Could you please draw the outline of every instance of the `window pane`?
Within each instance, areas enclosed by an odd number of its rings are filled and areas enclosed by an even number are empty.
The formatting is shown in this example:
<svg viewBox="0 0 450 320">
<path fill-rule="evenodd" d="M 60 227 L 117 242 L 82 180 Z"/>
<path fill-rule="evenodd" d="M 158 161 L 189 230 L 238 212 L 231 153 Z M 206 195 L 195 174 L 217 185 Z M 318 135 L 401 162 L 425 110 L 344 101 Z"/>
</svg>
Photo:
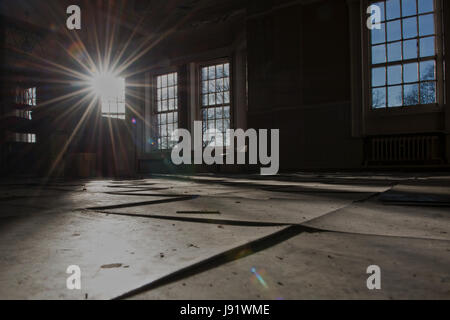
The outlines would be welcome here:
<svg viewBox="0 0 450 320">
<path fill-rule="evenodd" d="M 229 63 L 228 63 L 224 65 L 224 75 L 225 77 L 229 77 L 230 76 Z"/>
<path fill-rule="evenodd" d="M 386 12 L 387 18 L 388 20 L 393 19 L 399 18 L 400 16 L 400 0 L 389 0 L 387 1 L 386 2 Z"/>
<path fill-rule="evenodd" d="M 228 91 L 226 92 L 224 92 L 224 103 L 226 104 L 230 103 L 230 92 Z"/>
<path fill-rule="evenodd" d="M 413 84 L 411 85 L 405 85 L 404 88 L 404 104 L 407 105 L 415 105 L 419 104 L 419 95 L 418 84 Z"/>
<path fill-rule="evenodd" d="M 388 106 L 390 107 L 394 107 L 401 106 L 402 104 L 402 86 L 391 86 L 393 87 L 388 87 Z"/>
<path fill-rule="evenodd" d="M 224 91 L 224 83 L 223 79 L 220 79 L 216 80 L 216 90 L 214 91 L 219 92 Z"/>
<path fill-rule="evenodd" d="M 216 104 L 215 99 L 215 94 L 213 93 L 211 94 L 209 94 L 209 99 L 208 97 L 209 101 L 209 105 L 214 105 Z"/>
<path fill-rule="evenodd" d="M 208 120 L 214 120 L 215 116 L 215 108 L 209 108 L 207 112 L 208 112 Z"/>
<path fill-rule="evenodd" d="M 419 13 L 423 13 L 430 12 L 434 10 L 434 3 L 433 5 L 434 0 L 418 0 L 418 9 Z"/>
<path fill-rule="evenodd" d="M 401 38 L 401 27 L 400 20 L 395 20 L 397 21 L 388 22 L 387 25 L 387 37 L 388 41 L 393 41 L 400 40 Z"/>
<path fill-rule="evenodd" d="M 380 45 L 376 46 L 373 46 L 372 49 L 372 63 L 374 64 L 386 62 L 386 49 L 385 45 Z"/>
<path fill-rule="evenodd" d="M 209 87 L 208 92 L 211 93 L 215 92 L 215 80 L 210 80 L 209 83 Z"/>
<path fill-rule="evenodd" d="M 420 41 L 420 56 L 423 57 L 434 56 L 435 54 L 435 37 L 429 37 L 425 38 L 421 38 Z"/>
<path fill-rule="evenodd" d="M 371 34 L 372 44 L 376 44 L 383 43 L 386 41 L 385 36 L 385 24 L 381 22 L 380 27 L 382 28 L 378 29 L 375 28 L 371 30 Z"/>
<path fill-rule="evenodd" d="M 202 68 L 202 80 L 208 80 L 208 68 Z"/>
<path fill-rule="evenodd" d="M 404 72 L 404 82 L 408 83 L 413 82 L 417 82 L 418 80 L 418 64 L 416 63 L 411 63 L 409 64 L 405 64 L 403 68 Z"/>
<path fill-rule="evenodd" d="M 388 61 L 390 62 L 394 61 L 398 61 L 402 59 L 401 52 L 401 42 L 398 42 L 394 43 L 388 44 Z"/>
<path fill-rule="evenodd" d="M 403 16 L 407 16 L 416 15 L 417 11 L 416 8 L 416 0 L 402 0 L 402 14 Z"/>
<path fill-rule="evenodd" d="M 394 66 L 389 66 L 388 69 L 388 84 L 391 85 L 396 84 L 400 84 L 402 81 L 402 69 L 401 65 L 398 65 Z"/>
<path fill-rule="evenodd" d="M 215 66 L 212 66 L 208 68 L 208 75 L 209 79 L 215 79 Z"/>
<path fill-rule="evenodd" d="M 224 77 L 224 67 L 223 65 L 219 65 L 216 67 L 217 77 L 220 78 Z"/>
<path fill-rule="evenodd" d="M 386 88 L 374 88 L 376 89 L 372 89 L 372 107 L 376 109 L 379 108 L 385 108 L 386 106 Z"/>
<path fill-rule="evenodd" d="M 417 19 L 416 17 L 412 17 L 412 18 L 403 19 L 403 38 L 410 38 L 417 37 Z"/>
<path fill-rule="evenodd" d="M 384 1 L 382 2 L 376 2 L 372 4 L 375 5 L 379 7 L 381 11 L 381 21 L 384 21 L 385 19 L 385 12 L 384 5 L 385 5 Z"/>
<path fill-rule="evenodd" d="M 426 61 L 420 63 L 420 79 L 423 80 L 434 80 L 435 78 L 435 62 L 433 61 Z"/>
<path fill-rule="evenodd" d="M 221 104 L 225 103 L 222 101 L 224 100 L 223 97 L 223 93 L 219 92 L 221 93 L 217 93 L 216 96 L 216 100 L 217 104 Z"/>
<path fill-rule="evenodd" d="M 417 40 L 409 40 L 403 42 L 403 51 L 404 59 L 412 59 L 417 58 Z"/>
<path fill-rule="evenodd" d="M 382 68 L 376 68 L 372 69 L 372 86 L 384 86 L 386 83 L 386 74 L 385 67 L 380 67 Z"/>
<path fill-rule="evenodd" d="M 420 84 L 420 103 L 423 104 L 429 104 L 436 103 L 436 86 L 435 82 L 425 82 Z"/>
<path fill-rule="evenodd" d="M 223 110 L 224 114 L 223 112 L 224 118 L 230 118 L 230 107 L 224 107 Z"/>
<path fill-rule="evenodd" d="M 419 16 L 419 32 L 420 36 L 432 35 L 435 33 L 434 22 L 434 14 L 428 14 L 430 15 Z"/>
</svg>

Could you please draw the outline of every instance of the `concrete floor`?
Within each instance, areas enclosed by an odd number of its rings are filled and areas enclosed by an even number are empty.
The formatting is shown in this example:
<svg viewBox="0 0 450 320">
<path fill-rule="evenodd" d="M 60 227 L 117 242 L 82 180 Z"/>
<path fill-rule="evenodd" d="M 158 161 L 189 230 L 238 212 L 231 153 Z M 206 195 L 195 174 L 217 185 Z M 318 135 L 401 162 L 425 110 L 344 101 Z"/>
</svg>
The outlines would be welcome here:
<svg viewBox="0 0 450 320">
<path fill-rule="evenodd" d="M 274 177 L 248 176 L 158 176 L 136 180 L 51 181 L 44 184 L 41 180 L 19 179 L 4 181 L 0 184 L 0 299 L 332 299 L 450 299 L 450 174 L 304 174 L 300 173 Z M 66 268 L 71 265 L 79 265 L 82 273 L 82 290 L 67 290 L 66 285 Z M 367 290 L 368 265 L 378 265 L 381 269 L 382 290 Z"/>
</svg>

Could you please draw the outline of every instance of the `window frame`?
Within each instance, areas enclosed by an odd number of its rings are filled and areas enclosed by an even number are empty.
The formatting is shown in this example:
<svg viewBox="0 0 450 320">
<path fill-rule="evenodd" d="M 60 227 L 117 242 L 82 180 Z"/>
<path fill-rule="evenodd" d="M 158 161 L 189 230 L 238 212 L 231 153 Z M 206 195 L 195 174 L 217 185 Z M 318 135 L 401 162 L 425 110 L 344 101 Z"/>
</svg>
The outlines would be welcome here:
<svg viewBox="0 0 450 320">
<path fill-rule="evenodd" d="M 196 117 L 197 121 L 201 121 L 203 126 L 202 108 L 204 108 L 202 102 L 202 68 L 207 67 L 219 65 L 229 63 L 229 82 L 230 99 L 229 103 L 230 111 L 230 126 L 229 130 L 234 129 L 234 116 L 235 112 L 234 107 L 234 88 L 233 86 L 234 82 L 233 61 L 232 57 L 228 56 L 224 56 L 224 57 L 201 61 L 196 64 L 196 91 L 195 89 L 196 97 Z M 222 146 L 225 151 L 229 149 L 232 145 Z M 202 142 L 203 144 L 203 129 L 202 131 Z"/>
<path fill-rule="evenodd" d="M 410 62 L 414 60 L 418 63 L 422 61 L 436 61 L 436 103 L 427 104 L 403 105 L 403 93 L 402 96 L 402 105 L 390 107 L 387 105 L 383 108 L 372 108 L 372 67 L 371 32 L 367 27 L 367 20 L 369 16 L 367 13 L 367 9 L 370 5 L 384 0 L 363 0 L 361 3 L 362 28 L 363 76 L 363 105 L 369 116 L 374 116 L 382 114 L 399 113 L 412 113 L 435 112 L 442 112 L 444 108 L 446 100 L 445 94 L 444 69 L 444 42 L 443 27 L 442 0 L 433 0 L 435 5 L 434 15 L 435 25 L 435 48 L 436 50 L 434 58 L 430 57 L 413 59 Z M 402 59 L 398 61 L 388 62 L 386 56 L 386 63 L 379 63 L 379 67 L 383 65 L 387 67 L 391 65 L 403 65 L 407 60 Z M 403 34 L 401 41 L 403 45 Z M 403 88 L 403 78 L 401 84 Z M 387 44 L 390 42 L 385 39 Z M 419 39 L 419 33 L 416 38 Z M 401 5 L 402 0 L 399 0 Z M 386 82 L 386 89 L 388 85 Z"/>
<path fill-rule="evenodd" d="M 159 134 L 158 115 L 163 113 L 167 114 L 173 112 L 177 112 L 177 128 L 180 128 L 180 73 L 177 67 L 163 69 L 150 73 L 149 72 L 150 92 L 150 118 L 151 128 L 150 133 L 151 139 L 155 140 L 156 144 L 150 146 L 149 153 L 163 153 L 170 152 L 172 148 L 161 149 L 157 143 L 158 139 L 160 138 Z M 169 75 L 170 74 L 177 74 L 177 80 L 176 84 L 177 92 L 176 97 L 177 105 L 175 110 L 168 110 L 164 112 L 158 112 L 158 98 L 157 94 L 158 90 L 158 85 L 157 80 L 159 76 Z"/>
</svg>

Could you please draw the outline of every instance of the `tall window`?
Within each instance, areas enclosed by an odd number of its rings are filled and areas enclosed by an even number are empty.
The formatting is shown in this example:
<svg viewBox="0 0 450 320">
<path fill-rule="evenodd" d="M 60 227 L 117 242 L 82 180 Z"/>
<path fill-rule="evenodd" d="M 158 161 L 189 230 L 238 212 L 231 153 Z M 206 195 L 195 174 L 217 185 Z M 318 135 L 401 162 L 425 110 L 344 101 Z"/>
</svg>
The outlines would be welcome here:
<svg viewBox="0 0 450 320">
<path fill-rule="evenodd" d="M 16 93 L 15 102 L 18 104 L 30 106 L 36 106 L 36 87 L 25 89 L 17 88 Z"/>
<path fill-rule="evenodd" d="M 370 44 L 371 94 L 371 105 L 373 109 L 377 109 L 406 106 L 434 104 L 438 102 L 438 80 L 437 71 L 439 67 L 438 62 L 438 56 L 437 13 L 435 0 L 388 0 L 384 1 L 371 1 L 370 4 L 377 5 L 381 10 L 381 28 L 370 30 Z"/>
<path fill-rule="evenodd" d="M 226 134 L 227 130 L 230 129 L 231 110 L 230 105 L 231 96 L 230 83 L 230 63 L 224 63 L 202 67 L 201 72 L 201 103 L 203 127 L 203 142 L 204 146 L 229 146 L 230 143 L 229 138 Z M 222 133 L 222 141 L 213 141 L 214 137 L 210 139 L 206 132 L 212 129 L 214 129 Z"/>
<path fill-rule="evenodd" d="M 158 141 L 157 146 L 159 150 L 167 150 L 172 148 L 178 141 L 172 141 L 172 134 L 174 130 L 178 129 L 178 75 L 176 72 L 157 76 L 156 80 L 157 86 L 157 97 L 155 114 L 156 114 Z"/>
<path fill-rule="evenodd" d="M 22 110 L 17 110 L 16 108 L 15 112 L 15 116 L 19 118 L 27 119 L 28 120 L 32 120 L 32 111 Z"/>
<path fill-rule="evenodd" d="M 36 134 L 24 133 L 14 133 L 13 136 L 13 140 L 14 142 L 31 143 L 36 143 Z"/>
<path fill-rule="evenodd" d="M 101 100 L 102 116 L 104 117 L 116 119 L 125 119 L 126 114 L 125 111 L 125 78 L 109 78 L 104 77 L 97 82 L 104 81 L 99 84 L 100 88 L 99 91 L 101 94 Z"/>
</svg>

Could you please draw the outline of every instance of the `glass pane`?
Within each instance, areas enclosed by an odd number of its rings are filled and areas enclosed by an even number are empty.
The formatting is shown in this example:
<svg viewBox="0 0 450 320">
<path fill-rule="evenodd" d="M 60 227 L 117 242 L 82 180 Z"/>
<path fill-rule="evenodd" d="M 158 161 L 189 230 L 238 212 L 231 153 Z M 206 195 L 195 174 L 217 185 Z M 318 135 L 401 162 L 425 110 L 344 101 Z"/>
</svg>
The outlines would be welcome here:
<svg viewBox="0 0 450 320">
<path fill-rule="evenodd" d="M 417 11 L 416 10 L 416 0 L 402 0 L 402 15 L 404 16 L 408 16 L 415 15 Z"/>
<path fill-rule="evenodd" d="M 215 91 L 218 92 L 225 91 L 223 90 L 224 84 L 224 83 L 223 79 L 220 79 L 216 80 L 216 86 Z"/>
<path fill-rule="evenodd" d="M 380 67 L 382 68 L 373 68 L 372 71 L 372 86 L 384 86 L 386 83 L 386 72 L 385 67 Z"/>
<path fill-rule="evenodd" d="M 208 69 L 208 75 L 209 79 L 215 79 L 215 66 L 210 66 Z"/>
<path fill-rule="evenodd" d="M 412 59 L 417 58 L 417 40 L 408 40 L 403 42 L 403 58 L 406 59 Z"/>
<path fill-rule="evenodd" d="M 416 63 L 409 63 L 411 64 L 406 64 L 403 66 L 404 76 L 404 82 L 417 82 L 418 80 L 418 64 Z"/>
<path fill-rule="evenodd" d="M 215 80 L 210 80 L 209 83 L 209 87 L 208 92 L 211 93 L 215 92 Z"/>
<path fill-rule="evenodd" d="M 223 65 L 218 65 L 216 69 L 217 75 L 218 78 L 222 78 L 224 75 L 224 69 Z"/>
<path fill-rule="evenodd" d="M 397 43 L 392 43 L 388 44 L 388 61 L 390 62 L 394 61 L 398 61 L 402 59 L 401 54 L 402 54 L 401 49 L 401 42 L 395 42 Z"/>
<path fill-rule="evenodd" d="M 224 65 L 224 75 L 225 77 L 229 77 L 230 76 L 229 63 L 228 63 Z"/>
<path fill-rule="evenodd" d="M 435 33 L 434 22 L 434 14 L 428 14 L 430 15 L 419 16 L 419 32 L 420 36 L 432 35 Z"/>
<path fill-rule="evenodd" d="M 418 9 L 419 13 L 423 13 L 430 12 L 434 10 L 434 3 L 433 5 L 434 0 L 418 0 Z"/>
<path fill-rule="evenodd" d="M 379 29 L 377 29 L 375 28 L 371 30 L 371 34 L 372 44 L 376 44 L 383 43 L 386 41 L 385 38 L 385 24 L 383 23 L 380 24 L 381 28 Z"/>
<path fill-rule="evenodd" d="M 382 2 L 376 2 L 372 4 L 375 5 L 379 7 L 381 12 L 381 21 L 384 21 L 385 19 L 385 15 L 384 4 L 386 3 Z"/>
<path fill-rule="evenodd" d="M 412 17 L 412 18 L 403 19 L 403 38 L 413 38 L 417 36 L 417 19 L 416 17 Z"/>
<path fill-rule="evenodd" d="M 230 78 L 224 78 L 224 91 L 230 91 Z"/>
<path fill-rule="evenodd" d="M 230 103 L 230 92 L 228 91 L 226 92 L 224 92 L 224 103 L 226 104 Z"/>
<path fill-rule="evenodd" d="M 221 119 L 223 118 L 223 109 L 221 106 L 220 108 L 216 108 L 216 118 Z"/>
<path fill-rule="evenodd" d="M 217 120 L 216 123 L 216 127 L 218 131 L 222 132 L 224 131 L 223 128 L 223 120 L 221 119 L 219 120 Z"/>
<path fill-rule="evenodd" d="M 208 104 L 208 95 L 202 95 L 202 104 L 203 106 L 207 106 Z"/>
<path fill-rule="evenodd" d="M 435 78 L 435 62 L 433 61 L 426 61 L 420 63 L 420 80 L 434 80 Z"/>
<path fill-rule="evenodd" d="M 206 81 L 202 81 L 202 93 L 208 93 L 208 82 Z"/>
<path fill-rule="evenodd" d="M 223 93 L 217 93 L 216 96 L 216 100 L 217 104 L 223 104 Z"/>
<path fill-rule="evenodd" d="M 388 106 L 391 107 L 397 107 L 402 105 L 402 86 L 391 86 L 393 87 L 388 87 Z"/>
<path fill-rule="evenodd" d="M 419 97 L 418 84 L 414 84 L 410 85 L 405 85 L 404 88 L 404 105 L 415 105 L 419 104 Z"/>
<path fill-rule="evenodd" d="M 421 38 L 420 41 L 420 55 L 421 57 L 434 56 L 435 54 L 435 37 L 429 37 L 425 38 Z"/>
<path fill-rule="evenodd" d="M 400 84 L 402 81 L 402 66 L 400 65 L 397 65 L 393 66 L 389 66 L 388 69 L 388 84 L 391 85 L 396 84 Z"/>
<path fill-rule="evenodd" d="M 214 105 L 216 104 L 215 99 L 215 94 L 213 93 L 211 94 L 209 94 L 209 99 L 208 97 L 209 101 L 209 105 Z"/>
<path fill-rule="evenodd" d="M 436 103 L 436 86 L 435 82 L 425 82 L 420 84 L 420 103 L 423 104 L 429 104 Z"/>
<path fill-rule="evenodd" d="M 173 74 L 169 74 L 168 77 L 168 86 L 173 86 L 174 84 L 174 76 Z"/>
<path fill-rule="evenodd" d="M 387 18 L 388 20 L 398 18 L 400 17 L 400 0 L 390 0 L 386 1 L 386 12 Z"/>
<path fill-rule="evenodd" d="M 396 41 L 401 39 L 401 27 L 400 20 L 395 20 L 397 21 L 388 22 L 387 25 L 387 37 L 388 41 Z"/>
<path fill-rule="evenodd" d="M 204 67 L 206 68 L 202 68 L 202 79 L 203 81 L 208 80 L 208 68 Z"/>
<path fill-rule="evenodd" d="M 224 115 L 223 113 L 224 118 L 230 118 L 230 107 L 224 107 L 223 109 Z"/>
<path fill-rule="evenodd" d="M 372 47 L 372 64 L 375 64 L 382 63 L 386 62 L 386 52 L 385 45 L 378 45 Z"/>
<path fill-rule="evenodd" d="M 386 106 L 386 88 L 375 88 L 377 89 L 372 89 L 372 106 L 374 109 L 381 108 L 385 108 Z"/>
<path fill-rule="evenodd" d="M 211 120 L 215 118 L 215 108 L 208 108 L 208 119 Z"/>
</svg>

